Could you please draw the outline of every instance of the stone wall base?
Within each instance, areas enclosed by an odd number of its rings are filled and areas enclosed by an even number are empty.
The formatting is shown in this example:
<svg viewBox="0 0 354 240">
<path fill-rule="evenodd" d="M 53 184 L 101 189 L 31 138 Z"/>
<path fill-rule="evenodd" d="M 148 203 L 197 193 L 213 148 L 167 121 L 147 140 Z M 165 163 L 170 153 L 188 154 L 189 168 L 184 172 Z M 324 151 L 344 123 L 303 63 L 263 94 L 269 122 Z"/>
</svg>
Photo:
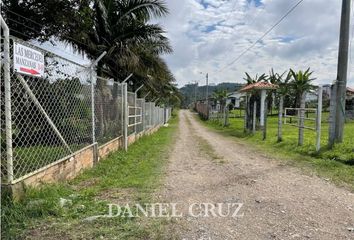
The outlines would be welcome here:
<svg viewBox="0 0 354 240">
<path fill-rule="evenodd" d="M 82 149 L 66 157 L 28 174 L 16 180 L 10 184 L 5 184 L 1 185 L 4 194 L 8 194 L 12 196 L 13 199 L 17 200 L 21 198 L 25 191 L 26 187 L 37 187 L 44 183 L 53 183 L 72 179 L 84 170 L 93 167 L 98 162 L 104 159 L 111 153 L 124 148 L 124 138 L 121 136 L 106 143 L 98 147 L 97 144 L 93 144 Z M 128 137 L 128 145 L 132 144 L 144 135 L 149 135 L 157 131 L 162 126 L 160 125 L 144 131 L 138 134 L 133 134 Z"/>
</svg>

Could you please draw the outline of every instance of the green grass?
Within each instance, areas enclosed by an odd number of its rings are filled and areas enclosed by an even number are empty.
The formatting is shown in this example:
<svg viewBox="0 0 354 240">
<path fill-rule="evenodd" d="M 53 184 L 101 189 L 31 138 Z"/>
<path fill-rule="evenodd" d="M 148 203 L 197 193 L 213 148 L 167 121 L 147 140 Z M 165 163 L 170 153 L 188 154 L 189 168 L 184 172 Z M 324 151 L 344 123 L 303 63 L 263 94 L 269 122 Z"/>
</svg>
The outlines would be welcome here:
<svg viewBox="0 0 354 240">
<path fill-rule="evenodd" d="M 244 133 L 244 122 L 242 118 L 230 119 L 230 126 L 226 127 L 222 127 L 217 121 L 202 121 L 205 125 L 226 136 L 237 137 L 262 150 L 286 160 L 291 164 L 313 170 L 320 175 L 330 179 L 338 184 L 342 184 L 354 189 L 354 168 L 353 164 L 354 158 L 354 123 L 350 122 L 345 125 L 344 143 L 340 144 L 336 144 L 333 149 L 327 149 L 328 131 L 328 123 L 322 122 L 321 141 L 322 148 L 320 152 L 316 152 L 315 145 L 316 136 L 314 131 L 309 130 L 305 130 L 304 137 L 304 146 L 297 146 L 298 136 L 298 128 L 288 125 L 283 125 L 283 141 L 278 143 L 277 140 L 277 117 L 273 116 L 267 118 L 267 139 L 264 141 L 262 140 L 263 134 L 260 130 L 254 134 L 248 134 Z"/>
<path fill-rule="evenodd" d="M 47 165 L 56 161 L 57 161 L 71 153 L 63 146 L 57 146 L 53 145 L 53 146 L 38 145 L 36 146 L 25 147 L 21 146 L 16 146 L 13 150 L 14 162 L 13 160 L 14 178 L 16 179 Z M 69 146 L 74 152 L 88 145 L 80 144 L 73 144 Z M 1 157 L 1 161 L 5 163 L 6 161 L 6 156 L 4 153 Z M 6 177 L 1 180 L 6 181 Z"/>
<path fill-rule="evenodd" d="M 162 177 L 170 148 L 173 142 L 173 136 L 177 128 L 177 116 L 170 120 L 169 127 L 163 127 L 155 134 L 143 137 L 130 146 L 128 153 L 121 151 L 112 154 L 106 159 L 100 162 L 93 168 L 85 171 L 79 176 L 71 181 L 55 184 L 48 184 L 36 189 L 32 188 L 27 189 L 24 198 L 18 202 L 14 202 L 2 196 L 2 230 L 1 234 L 4 239 L 20 239 L 29 234 L 34 234 L 36 228 L 45 226 L 47 230 L 41 234 L 48 234 L 54 237 L 58 234 L 58 239 L 65 236 L 71 239 L 81 238 L 90 239 L 100 238 L 109 239 L 139 239 L 154 238 L 162 233 L 163 222 L 155 220 L 147 226 L 141 223 L 142 219 L 132 218 L 122 218 L 98 219 L 93 222 L 82 222 L 84 218 L 96 215 L 107 214 L 107 203 L 118 203 L 113 200 L 119 197 L 123 197 L 134 203 L 142 203 L 147 202 L 152 198 L 152 194 L 159 185 Z M 66 207 L 59 207 L 59 198 L 71 199 L 73 204 Z"/>
<path fill-rule="evenodd" d="M 245 110 L 243 109 L 234 109 L 236 110 L 232 110 L 231 109 L 230 114 L 234 115 L 238 117 L 243 117 L 244 115 Z"/>
</svg>

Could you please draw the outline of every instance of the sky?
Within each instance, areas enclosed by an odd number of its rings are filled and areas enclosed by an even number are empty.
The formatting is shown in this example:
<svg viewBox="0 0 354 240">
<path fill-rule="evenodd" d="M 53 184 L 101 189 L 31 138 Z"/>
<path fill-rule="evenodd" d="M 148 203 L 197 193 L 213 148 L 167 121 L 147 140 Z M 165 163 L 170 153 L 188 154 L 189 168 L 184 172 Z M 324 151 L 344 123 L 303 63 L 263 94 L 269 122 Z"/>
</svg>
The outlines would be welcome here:
<svg viewBox="0 0 354 240">
<path fill-rule="evenodd" d="M 336 79 L 339 37 L 341 1 L 337 0 L 306 0 L 297 8 L 277 27 L 250 51 L 239 60 L 230 66 L 228 66 L 235 58 L 259 38 L 293 6 L 299 1 L 296 0 L 166 0 L 170 12 L 168 16 L 157 20 L 167 32 L 166 36 L 170 38 L 174 53 L 164 56 L 177 81 L 179 87 L 191 82 L 197 81 L 201 85 L 205 85 L 205 74 L 209 73 L 209 83 L 214 84 L 225 82 L 242 82 L 246 71 L 252 75 L 268 73 L 271 68 L 276 72 L 282 73 L 290 68 L 297 70 L 306 70 L 309 66 L 313 72 L 316 84 L 327 84 Z M 349 86 L 354 86 L 354 66 L 351 55 L 353 51 L 351 51 L 349 62 Z M 353 42 L 353 33 L 351 33 L 351 42 Z M 352 28 L 354 21 L 352 13 Z"/>
</svg>

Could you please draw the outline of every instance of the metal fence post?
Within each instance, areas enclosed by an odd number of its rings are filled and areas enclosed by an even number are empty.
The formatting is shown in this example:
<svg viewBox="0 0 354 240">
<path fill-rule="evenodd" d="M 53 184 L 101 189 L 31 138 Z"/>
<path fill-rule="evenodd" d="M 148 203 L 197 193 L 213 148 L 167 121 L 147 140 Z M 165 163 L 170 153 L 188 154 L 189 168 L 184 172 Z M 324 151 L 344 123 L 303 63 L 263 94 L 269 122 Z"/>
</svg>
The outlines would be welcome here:
<svg viewBox="0 0 354 240">
<path fill-rule="evenodd" d="M 143 98 L 142 101 L 141 108 L 142 106 L 141 111 L 141 123 L 142 121 L 141 126 L 142 126 L 141 128 L 143 132 L 145 129 L 145 98 Z"/>
<path fill-rule="evenodd" d="M 153 124 L 153 120 L 152 118 L 153 114 L 153 111 L 152 102 L 150 102 L 150 129 Z"/>
<path fill-rule="evenodd" d="M 1 26 L 3 30 L 4 38 L 4 73 L 5 107 L 5 115 L 6 137 L 6 145 L 7 167 L 7 179 L 8 183 L 12 183 L 13 179 L 13 159 L 12 136 L 12 126 L 11 103 L 11 94 L 10 63 L 11 59 L 10 58 L 10 48 L 9 29 L 2 16 L 0 16 Z"/>
<path fill-rule="evenodd" d="M 318 91 L 318 104 L 317 108 L 316 125 L 316 151 L 319 151 L 321 147 L 321 128 L 322 110 L 322 103 L 323 87 L 321 86 L 319 86 Z"/>
<path fill-rule="evenodd" d="M 118 83 L 120 87 L 121 91 L 121 110 L 120 108 L 121 114 L 121 134 L 124 135 L 124 93 L 123 84 L 119 83 Z"/>
<path fill-rule="evenodd" d="M 95 129 L 95 104 L 94 87 L 94 80 L 93 75 L 94 67 L 92 66 L 90 67 L 90 71 L 91 89 L 91 105 L 92 123 L 92 143 L 94 144 L 96 142 Z"/>
<path fill-rule="evenodd" d="M 129 114 L 128 109 L 128 98 L 127 83 L 123 83 L 124 95 L 124 106 L 123 110 L 124 114 L 124 148 L 126 152 L 128 149 L 128 126 L 129 122 L 128 115 Z"/>
<path fill-rule="evenodd" d="M 91 90 L 91 113 L 92 135 L 93 153 L 93 163 L 99 162 L 98 161 L 98 151 L 96 139 L 95 128 L 96 130 L 95 119 L 95 91 L 93 74 L 94 70 L 94 67 L 93 64 L 90 68 L 90 72 Z"/>
<path fill-rule="evenodd" d="M 98 161 L 98 145 L 96 141 L 96 136 L 95 132 L 96 128 L 95 121 L 95 91 L 93 73 L 95 69 L 95 67 L 98 63 L 107 53 L 105 50 L 95 61 L 94 60 L 90 66 L 90 70 L 91 90 L 91 104 L 92 124 L 92 143 L 94 144 L 93 147 L 93 163 L 99 162 Z"/>
<path fill-rule="evenodd" d="M 90 70 L 91 90 L 91 104 L 92 124 L 92 133 L 93 153 L 93 163 L 97 163 L 98 161 L 98 145 L 96 141 L 96 136 L 95 132 L 96 128 L 95 121 L 95 91 L 93 73 L 97 64 L 107 53 L 105 50 L 95 61 L 94 60 L 90 66 Z"/>
<path fill-rule="evenodd" d="M 137 117 L 137 94 L 138 93 L 134 92 L 134 133 L 137 134 L 137 123 L 136 125 L 137 121 L 136 119 Z"/>
</svg>

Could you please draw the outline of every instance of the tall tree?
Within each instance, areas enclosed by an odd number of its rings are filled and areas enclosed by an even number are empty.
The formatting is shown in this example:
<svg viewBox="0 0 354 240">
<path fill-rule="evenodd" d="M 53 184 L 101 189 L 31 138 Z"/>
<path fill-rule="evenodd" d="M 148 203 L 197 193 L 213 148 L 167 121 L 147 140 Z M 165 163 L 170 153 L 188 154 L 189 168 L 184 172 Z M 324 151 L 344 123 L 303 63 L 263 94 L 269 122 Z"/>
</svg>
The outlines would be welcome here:
<svg viewBox="0 0 354 240">
<path fill-rule="evenodd" d="M 273 67 L 270 71 L 268 79 L 267 79 L 269 83 L 273 84 L 278 85 L 281 83 L 281 79 L 282 79 L 285 73 L 285 71 L 283 74 L 279 74 L 274 72 Z M 276 89 L 271 89 L 273 90 L 269 90 L 267 96 L 267 102 L 268 110 L 270 110 L 272 115 L 272 112 L 275 102 L 277 91 Z"/>
<path fill-rule="evenodd" d="M 134 90 L 142 83 L 156 95 L 160 95 L 164 88 L 170 88 L 174 81 L 173 76 L 164 61 L 160 58 L 161 54 L 171 53 L 172 49 L 168 39 L 164 36 L 165 32 L 160 25 L 151 23 L 152 18 L 165 16 L 168 12 L 166 4 L 163 0 L 79 0 L 65 1 L 55 0 L 51 1 L 35 0 L 16 1 L 12 0 L 5 0 L 7 16 L 17 17 L 23 21 L 23 16 L 30 20 L 20 24 L 10 20 L 14 24 L 11 28 L 16 30 L 21 38 L 25 38 L 20 34 L 23 29 L 22 35 L 28 36 L 26 40 L 35 38 L 45 40 L 51 39 L 54 37 L 71 45 L 79 52 L 85 54 L 92 59 L 97 58 L 104 50 L 108 54 L 100 61 L 97 67 L 98 76 L 113 78 L 117 82 L 123 79 L 130 73 L 134 73 L 132 84 Z M 103 114 L 105 105 L 115 104 L 117 94 L 117 88 L 111 94 L 104 80 L 99 79 L 97 83 L 96 92 L 97 96 L 98 130 L 98 134 L 108 130 L 106 125 L 107 117 Z"/>
<path fill-rule="evenodd" d="M 267 75 L 265 74 L 263 74 L 259 76 L 258 75 L 257 73 L 256 75 L 253 79 L 247 72 L 245 72 L 246 76 L 244 79 L 247 83 L 247 84 L 251 84 L 263 81 L 266 81 L 267 79 Z"/>
</svg>

